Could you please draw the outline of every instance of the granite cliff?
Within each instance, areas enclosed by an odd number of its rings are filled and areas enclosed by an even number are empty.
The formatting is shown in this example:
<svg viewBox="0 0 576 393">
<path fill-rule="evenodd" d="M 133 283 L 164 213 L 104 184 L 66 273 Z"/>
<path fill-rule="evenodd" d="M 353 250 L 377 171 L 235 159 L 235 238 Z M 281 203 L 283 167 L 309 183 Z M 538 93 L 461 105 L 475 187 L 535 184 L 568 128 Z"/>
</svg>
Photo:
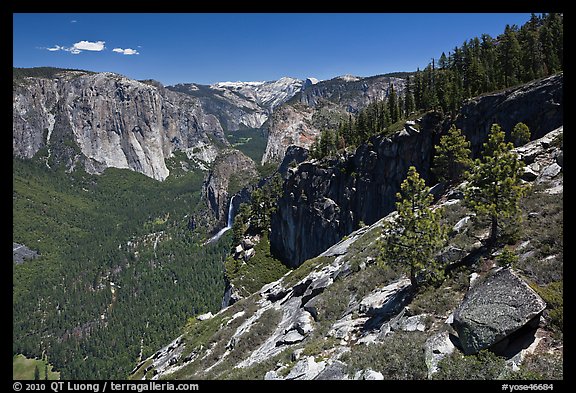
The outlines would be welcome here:
<svg viewBox="0 0 576 393">
<path fill-rule="evenodd" d="M 127 168 L 163 181 L 169 174 L 165 161 L 175 150 L 183 150 L 203 168 L 216 158 L 218 149 L 214 143 L 227 144 L 222 128 L 217 118 L 204 112 L 199 101 L 190 97 L 167 90 L 158 83 L 144 83 L 111 73 L 95 73 L 62 70 L 51 77 L 28 77 L 14 82 L 13 97 L 13 153 L 15 157 L 30 158 L 46 147 L 46 165 L 61 161 L 69 170 L 80 163 L 90 173 L 99 172 L 108 167 Z"/>
<path fill-rule="evenodd" d="M 204 181 L 203 190 L 203 196 L 214 215 L 216 219 L 225 223 L 227 214 L 227 207 L 230 200 L 231 196 L 239 192 L 253 182 L 257 181 L 258 175 L 254 162 L 238 150 L 231 149 L 224 150 L 216 159 L 211 170 Z"/>
</svg>

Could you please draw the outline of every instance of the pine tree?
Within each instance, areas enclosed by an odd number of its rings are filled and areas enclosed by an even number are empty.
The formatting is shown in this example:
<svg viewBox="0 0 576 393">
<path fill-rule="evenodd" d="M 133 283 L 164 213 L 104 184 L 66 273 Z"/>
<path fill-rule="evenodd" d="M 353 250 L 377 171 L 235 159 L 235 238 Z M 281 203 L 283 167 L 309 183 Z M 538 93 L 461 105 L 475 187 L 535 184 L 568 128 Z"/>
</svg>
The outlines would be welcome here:
<svg viewBox="0 0 576 393">
<path fill-rule="evenodd" d="M 500 64 L 504 79 L 504 87 L 508 87 L 517 83 L 520 69 L 520 45 L 517 38 L 517 34 L 515 26 L 511 27 L 507 24 L 504 34 L 500 36 L 499 52 Z"/>
<path fill-rule="evenodd" d="M 530 141 L 531 134 L 529 127 L 525 124 L 519 121 L 515 126 L 511 133 L 511 140 L 515 147 L 523 146 Z"/>
<path fill-rule="evenodd" d="M 319 159 L 323 157 L 320 156 L 319 143 L 319 137 L 318 135 L 312 144 L 311 143 L 310 150 L 310 154 L 311 158 L 315 159 Z"/>
<path fill-rule="evenodd" d="M 337 138 L 336 133 L 332 130 L 328 130 L 326 131 L 327 145 L 327 155 L 331 156 L 335 154 L 337 150 Z"/>
<path fill-rule="evenodd" d="M 413 289 L 425 283 L 435 284 L 442 281 L 444 277 L 444 267 L 435 257 L 438 250 L 446 243 L 446 229 L 440 222 L 442 213 L 441 209 L 432 210 L 431 206 L 433 198 L 425 184 L 414 167 L 410 166 L 406 178 L 401 185 L 401 192 L 396 195 L 398 200 L 396 204 L 398 216 L 395 222 L 385 227 L 385 239 L 382 248 L 380 264 L 398 264 L 408 273 Z"/>
<path fill-rule="evenodd" d="M 463 98 L 461 83 L 461 79 L 459 74 L 456 70 L 452 74 L 453 76 L 451 81 L 449 84 L 449 91 L 448 95 L 449 111 L 454 118 L 456 116 L 461 105 Z"/>
<path fill-rule="evenodd" d="M 365 140 L 368 134 L 367 123 L 366 115 L 364 111 L 362 110 L 358 113 L 357 118 L 355 124 L 356 128 L 356 132 L 358 140 L 359 143 L 364 140 Z"/>
<path fill-rule="evenodd" d="M 448 132 L 448 134 L 441 137 L 439 145 L 435 146 L 436 154 L 434 158 L 432 172 L 442 181 L 446 181 L 452 183 L 462 179 L 464 172 L 470 168 L 473 163 L 471 157 L 470 142 L 466 140 L 460 129 L 453 125 Z"/>
<path fill-rule="evenodd" d="M 494 40 L 490 35 L 486 34 L 482 34 L 481 38 L 480 51 L 480 56 L 483 66 L 485 72 L 484 76 L 485 76 L 483 87 L 483 91 L 490 91 L 496 89 L 498 76 L 497 73 L 496 48 Z"/>
<path fill-rule="evenodd" d="M 347 121 L 342 121 L 344 122 L 340 122 L 338 128 L 337 132 L 338 140 L 338 148 L 345 148 L 347 145 L 347 141 L 349 140 Z"/>
<path fill-rule="evenodd" d="M 470 91 L 471 96 L 475 96 L 481 93 L 485 78 L 485 72 L 479 58 L 473 57 L 470 64 L 468 71 L 468 80 Z"/>
<path fill-rule="evenodd" d="M 444 52 L 443 51 L 439 59 L 438 64 L 439 68 L 442 70 L 446 69 L 448 66 L 448 61 L 446 56 Z"/>
<path fill-rule="evenodd" d="M 562 69 L 563 55 L 563 23 L 559 14 L 551 13 L 544 18 L 544 23 L 540 31 L 540 40 L 542 44 L 542 48 L 547 69 L 549 73 L 554 73 Z"/>
<path fill-rule="evenodd" d="M 388 106 L 387 100 L 383 100 L 382 103 L 381 112 L 381 116 L 383 120 L 383 128 L 386 128 L 392 124 L 390 113 Z"/>
<path fill-rule="evenodd" d="M 418 67 L 414 77 L 414 93 L 415 105 L 416 109 L 423 109 L 422 97 L 423 93 L 422 78 L 422 73 Z"/>
<path fill-rule="evenodd" d="M 452 90 L 450 78 L 450 72 L 447 70 L 441 70 L 436 72 L 437 75 L 436 80 L 435 87 L 438 99 L 439 106 L 444 113 L 448 113 L 450 110 L 450 101 L 451 99 L 450 94 Z"/>
<path fill-rule="evenodd" d="M 491 223 L 489 241 L 492 246 L 498 238 L 498 231 L 499 223 L 502 218 L 510 218 L 518 220 L 519 202 L 526 190 L 520 183 L 520 174 L 524 164 L 512 150 L 514 145 L 505 142 L 505 134 L 498 124 L 493 124 L 487 141 L 483 146 L 483 151 L 481 159 L 476 159 L 472 171 L 468 176 L 469 183 L 465 191 L 465 202 L 475 213 L 489 217 Z"/>
<path fill-rule="evenodd" d="M 423 74 L 422 97 L 421 101 L 422 109 L 429 110 L 431 109 L 436 110 L 439 103 L 434 83 L 434 73 L 432 65 L 429 65 L 424 69 Z"/>
<path fill-rule="evenodd" d="M 519 40 L 521 48 L 521 64 L 523 73 L 522 78 L 523 81 L 528 81 L 545 75 L 545 64 L 542 43 L 538 31 L 541 24 L 540 18 L 539 18 L 533 13 L 530 20 L 519 30 Z"/>
</svg>

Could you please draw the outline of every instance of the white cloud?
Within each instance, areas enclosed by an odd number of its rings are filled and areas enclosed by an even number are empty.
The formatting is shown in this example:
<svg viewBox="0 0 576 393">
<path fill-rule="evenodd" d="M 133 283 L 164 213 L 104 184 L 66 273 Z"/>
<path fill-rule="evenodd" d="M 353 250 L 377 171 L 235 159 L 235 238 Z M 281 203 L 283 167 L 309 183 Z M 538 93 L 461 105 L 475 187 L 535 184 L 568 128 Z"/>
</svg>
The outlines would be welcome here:
<svg viewBox="0 0 576 393">
<path fill-rule="evenodd" d="M 105 42 L 103 41 L 89 42 L 91 41 L 82 41 L 75 43 L 71 49 L 73 50 L 82 51 L 82 50 L 89 51 L 100 51 L 104 50 L 105 46 Z"/>
<path fill-rule="evenodd" d="M 58 45 L 55 45 L 52 47 L 45 48 L 45 47 L 38 49 L 45 49 L 52 52 L 57 51 L 64 51 L 69 52 L 76 55 L 81 53 L 84 51 L 94 51 L 99 52 L 105 50 L 105 41 L 96 41 L 94 42 L 83 40 L 73 44 L 71 47 L 66 47 Z M 138 50 L 130 48 L 122 49 L 124 48 L 116 48 L 112 49 L 113 52 L 118 53 L 125 55 L 139 55 Z"/>
<path fill-rule="evenodd" d="M 112 51 L 117 53 L 121 53 L 125 55 L 138 55 L 139 53 L 137 50 L 129 48 L 124 49 L 120 48 L 114 48 Z"/>
<path fill-rule="evenodd" d="M 77 23 L 77 20 L 71 20 L 70 23 Z"/>
<path fill-rule="evenodd" d="M 57 51 L 65 51 L 69 52 L 73 54 L 79 54 L 83 51 L 101 51 L 105 49 L 105 42 L 103 41 L 89 42 L 91 41 L 80 41 L 76 43 L 71 47 L 66 47 L 58 45 L 54 45 L 53 47 L 45 48 L 41 48 L 52 52 Z"/>
</svg>

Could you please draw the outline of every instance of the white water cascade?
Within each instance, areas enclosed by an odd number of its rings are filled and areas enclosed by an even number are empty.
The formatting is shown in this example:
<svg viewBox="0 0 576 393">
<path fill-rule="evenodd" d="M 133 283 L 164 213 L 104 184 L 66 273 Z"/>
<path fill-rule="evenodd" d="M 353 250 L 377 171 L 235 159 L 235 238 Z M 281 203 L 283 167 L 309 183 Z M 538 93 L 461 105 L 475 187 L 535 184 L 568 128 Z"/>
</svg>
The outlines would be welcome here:
<svg viewBox="0 0 576 393">
<path fill-rule="evenodd" d="M 232 196 L 229 203 L 227 222 L 227 225 L 218 232 L 207 241 L 203 244 L 208 244 L 216 241 L 227 231 L 232 228 L 233 222 L 233 200 L 235 196 Z"/>
</svg>

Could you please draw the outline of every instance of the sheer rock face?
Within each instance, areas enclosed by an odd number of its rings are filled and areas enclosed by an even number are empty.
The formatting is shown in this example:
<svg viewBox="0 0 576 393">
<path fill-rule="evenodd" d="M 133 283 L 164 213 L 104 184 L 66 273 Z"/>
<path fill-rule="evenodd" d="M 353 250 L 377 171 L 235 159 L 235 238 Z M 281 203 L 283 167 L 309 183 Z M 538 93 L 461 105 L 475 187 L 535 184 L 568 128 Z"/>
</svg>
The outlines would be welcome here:
<svg viewBox="0 0 576 393">
<path fill-rule="evenodd" d="M 229 193 L 229 186 L 231 181 L 235 182 L 237 187 L 246 187 L 250 181 L 256 179 L 258 175 L 254 161 L 238 150 L 230 149 L 222 152 L 215 161 L 212 171 L 208 175 L 203 186 L 203 195 L 207 202 L 216 219 L 226 223 L 228 203 L 231 196 Z M 235 202 L 235 208 L 237 207 Z"/>
<path fill-rule="evenodd" d="M 262 164 L 269 162 L 277 162 L 282 161 L 288 147 L 293 145 L 308 149 L 314 141 L 319 131 L 312 123 L 314 113 L 314 109 L 306 106 L 300 106 L 285 105 L 278 108 L 271 117 L 269 123 L 269 136 L 265 152 L 262 159 Z"/>
<path fill-rule="evenodd" d="M 492 124 L 498 123 L 508 136 L 518 122 L 523 122 L 531 129 L 531 140 L 540 138 L 550 131 L 559 127 L 563 124 L 563 73 L 529 83 L 518 87 L 508 89 L 504 91 L 485 95 L 468 100 L 463 106 L 456 120 L 456 126 L 462 130 L 470 141 L 475 154 L 479 153 L 486 136 L 489 132 Z"/>
<path fill-rule="evenodd" d="M 271 247 L 276 254 L 283 257 L 284 264 L 295 267 L 304 261 L 319 254 L 357 228 L 361 221 L 369 226 L 395 209 L 395 196 L 410 166 L 414 165 L 424 178 L 428 178 L 434 143 L 434 135 L 439 124 L 437 116 L 428 115 L 423 118 L 421 131 L 410 134 L 405 130 L 390 137 L 372 137 L 369 144 L 361 145 L 354 153 L 340 159 L 330 161 L 327 165 L 312 161 L 301 163 L 295 170 L 289 171 L 290 175 L 284 185 L 283 195 L 278 204 L 278 210 L 272 215 Z"/>
<path fill-rule="evenodd" d="M 435 146 L 438 142 L 441 134 L 450 128 L 450 120 L 443 121 L 437 114 L 429 113 L 420 120 L 418 131 L 411 122 L 406 124 L 405 129 L 389 137 L 372 137 L 369 143 L 359 146 L 355 153 L 325 162 L 308 161 L 291 170 L 284 186 L 283 197 L 279 200 L 278 209 L 272 217 L 271 247 L 275 254 L 282 257 L 285 264 L 293 267 L 298 266 L 305 260 L 316 256 L 357 228 L 360 222 L 370 225 L 395 209 L 395 197 L 410 165 L 414 165 L 424 179 L 428 179 Z M 478 152 L 485 141 L 493 122 L 499 122 L 508 133 L 519 122 L 525 122 L 530 127 L 533 139 L 539 138 L 562 125 L 563 111 L 562 94 L 563 78 L 560 74 L 502 92 L 476 98 L 465 104 L 456 120 L 456 125 L 461 128 L 471 142 L 473 152 Z M 275 136 L 271 130 L 267 150 L 271 151 Z M 544 175 L 558 173 L 560 164 L 550 168 Z M 301 145 L 288 136 L 294 145 Z M 563 157 L 559 155 L 557 161 L 563 162 Z M 295 132 L 300 137 L 307 134 Z M 312 88 L 318 88 L 320 82 Z"/>
<path fill-rule="evenodd" d="M 94 74 L 64 71 L 53 79 L 27 78 L 21 83 L 15 83 L 13 93 L 13 156 L 31 159 L 41 148 L 48 147 L 48 153 L 72 166 L 80 159 L 88 171 L 98 172 L 108 167 L 128 168 L 159 180 L 164 180 L 169 172 L 164 161 L 176 150 L 186 151 L 189 156 L 205 162 L 213 162 L 218 152 L 210 137 L 227 145 L 221 126 L 216 117 L 204 113 L 199 102 L 193 98 L 166 90 L 159 84 L 154 85 L 135 81 L 113 73 L 100 73 Z"/>
<path fill-rule="evenodd" d="M 454 320 L 453 325 L 458 334 L 463 350 L 465 354 L 473 354 L 490 347 L 524 326 L 542 312 L 547 304 L 519 277 L 510 269 L 502 269 L 492 274 L 489 274 L 483 281 L 474 285 L 466 295 L 463 301 L 454 313 Z"/>
</svg>

